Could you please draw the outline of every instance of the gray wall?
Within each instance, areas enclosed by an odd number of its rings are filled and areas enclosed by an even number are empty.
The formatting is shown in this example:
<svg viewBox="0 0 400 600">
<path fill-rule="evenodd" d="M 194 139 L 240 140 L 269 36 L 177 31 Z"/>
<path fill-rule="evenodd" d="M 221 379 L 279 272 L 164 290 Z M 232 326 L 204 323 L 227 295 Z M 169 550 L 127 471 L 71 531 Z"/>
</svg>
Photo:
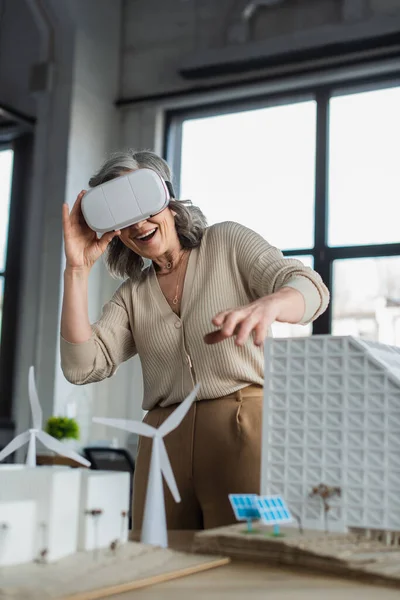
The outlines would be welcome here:
<svg viewBox="0 0 400 600">
<path fill-rule="evenodd" d="M 29 82 L 30 68 L 33 63 L 39 60 L 40 50 L 40 33 L 28 4 L 23 0 L 3 0 L 0 6 L 0 104 L 8 105 L 16 110 L 31 116 L 36 115 L 36 106 L 34 98 L 29 91 Z"/>
<path fill-rule="evenodd" d="M 210 85 L 210 81 L 188 81 L 181 78 L 178 73 L 180 66 L 191 57 L 210 49 L 225 50 L 229 47 L 244 50 L 248 44 L 243 39 L 240 15 L 251 0 L 170 0 L 166 2 L 159 0 L 125 0 L 124 6 L 121 98 L 134 98 L 179 91 Z M 249 43 L 262 40 L 272 42 L 287 39 L 288 43 L 293 36 L 306 32 L 312 35 L 334 27 L 340 37 L 342 28 L 362 23 L 369 27 L 390 21 L 393 15 L 400 16 L 400 0 L 283 0 L 281 4 L 258 9 L 250 29 Z M 239 76 L 230 76 L 216 80 L 237 80 Z"/>
<path fill-rule="evenodd" d="M 0 102 L 37 118 L 34 153 L 34 170 L 27 217 L 29 227 L 25 242 L 15 381 L 14 416 L 18 431 L 26 429 L 31 424 L 27 392 L 27 375 L 30 364 L 35 366 L 37 383 L 45 418 L 64 409 L 66 401 L 74 397 L 81 406 L 80 411 L 87 420 L 92 415 L 141 416 L 142 383 L 139 360 L 122 367 L 112 380 L 78 389 L 65 381 L 59 366 L 59 323 L 64 262 L 62 243 L 61 208 L 64 201 L 72 204 L 78 192 L 87 186 L 88 179 L 110 152 L 119 147 L 119 115 L 114 103 L 119 94 L 122 5 L 121 0 L 4 0 L 0 23 Z M 90 316 L 93 321 L 100 315 L 102 307 L 118 284 L 107 275 L 103 262 L 98 262 L 90 277 Z M 32 66 L 39 63 L 48 64 L 53 75 L 49 88 L 34 94 L 28 89 Z M 114 437 L 115 433 L 94 425 L 90 435 L 95 438 Z M 89 435 L 87 427 L 83 434 Z"/>
<path fill-rule="evenodd" d="M 31 16 L 25 24 L 29 29 L 35 26 L 40 33 L 40 47 L 35 49 L 35 60 L 54 62 L 54 80 L 50 91 L 37 94 L 34 99 L 28 96 L 27 103 L 38 118 L 35 137 L 34 174 L 27 218 L 30 224 L 26 243 L 18 341 L 15 401 L 15 416 L 18 430 L 26 429 L 30 420 L 27 398 L 27 374 L 30 363 L 35 365 L 38 386 L 45 417 L 62 408 L 66 398 L 72 391 L 60 372 L 58 351 L 59 339 L 58 335 L 63 265 L 61 214 L 61 208 L 64 201 L 72 204 L 78 192 L 86 186 L 89 177 L 110 151 L 118 147 L 118 116 L 114 103 L 118 94 L 121 3 L 117 0 L 46 0 L 43 4 L 45 12 L 38 10 L 38 2 L 26 0 Z M 99 263 L 93 271 L 90 281 L 90 315 L 93 320 L 99 316 L 104 297 L 108 297 L 110 284 L 103 265 Z M 97 399 L 96 414 L 107 415 L 108 381 L 99 388 L 89 385 L 86 391 L 88 402 Z M 26 84 L 28 57 L 26 53 L 25 69 L 16 78 L 14 93 L 8 95 L 8 104 L 19 108 L 20 91 Z M 22 39 L 15 38 L 8 51 L 17 51 Z M 49 41 L 54 38 L 54 57 L 49 56 Z M 93 432 L 97 436 L 103 432 Z"/>
</svg>

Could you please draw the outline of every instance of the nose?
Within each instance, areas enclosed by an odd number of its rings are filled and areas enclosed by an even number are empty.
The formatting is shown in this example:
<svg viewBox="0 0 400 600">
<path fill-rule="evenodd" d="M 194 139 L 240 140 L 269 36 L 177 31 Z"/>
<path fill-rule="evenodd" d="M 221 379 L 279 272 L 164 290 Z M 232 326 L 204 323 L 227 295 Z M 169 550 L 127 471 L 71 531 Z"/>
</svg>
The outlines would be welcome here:
<svg viewBox="0 0 400 600">
<path fill-rule="evenodd" d="M 131 228 L 135 230 L 140 230 L 144 225 L 147 221 L 148 220 L 142 220 L 132 225 Z"/>
</svg>

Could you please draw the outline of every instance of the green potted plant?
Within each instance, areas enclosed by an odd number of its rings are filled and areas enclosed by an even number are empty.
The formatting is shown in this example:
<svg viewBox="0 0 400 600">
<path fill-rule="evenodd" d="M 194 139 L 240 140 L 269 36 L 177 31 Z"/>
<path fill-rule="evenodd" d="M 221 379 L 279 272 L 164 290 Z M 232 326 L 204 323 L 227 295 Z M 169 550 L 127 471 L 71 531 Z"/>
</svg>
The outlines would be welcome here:
<svg viewBox="0 0 400 600">
<path fill-rule="evenodd" d="M 48 434 L 60 441 L 69 440 L 78 440 L 80 432 L 79 431 L 79 426 L 76 420 L 72 418 L 66 417 L 56 416 L 52 416 L 46 421 L 45 430 Z"/>
</svg>

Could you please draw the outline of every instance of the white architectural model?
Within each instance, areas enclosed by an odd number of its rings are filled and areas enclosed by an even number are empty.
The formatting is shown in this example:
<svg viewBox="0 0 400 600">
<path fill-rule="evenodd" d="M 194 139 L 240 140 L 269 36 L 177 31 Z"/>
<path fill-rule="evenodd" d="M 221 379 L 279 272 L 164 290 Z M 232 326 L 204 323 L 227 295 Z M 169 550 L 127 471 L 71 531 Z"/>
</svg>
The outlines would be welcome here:
<svg viewBox="0 0 400 600">
<path fill-rule="evenodd" d="M 81 550 L 89 550 L 110 547 L 112 543 L 126 543 L 128 536 L 128 516 L 130 501 L 130 474 L 126 472 L 94 471 L 55 466 L 34 468 L 23 465 L 0 465 L 0 566 L 40 560 L 44 562 L 53 562 Z"/>
<path fill-rule="evenodd" d="M 35 549 L 36 505 L 35 501 L 14 501 L 8 502 L 0 501 L 0 567 L 21 563 L 31 562 L 36 558 Z"/>
<path fill-rule="evenodd" d="M 78 522 L 80 481 L 81 475 L 80 470 L 63 467 L 41 467 L 33 468 L 16 465 L 14 469 L 0 467 L 0 501 L 10 503 L 17 500 L 27 500 L 34 501 L 36 508 L 36 517 L 34 529 L 34 558 L 42 557 L 49 561 L 54 561 L 74 553 L 77 549 L 78 535 Z M 12 523 L 8 529 L 12 532 Z"/>
<path fill-rule="evenodd" d="M 157 429 L 142 422 L 119 419 L 93 418 L 94 422 L 111 426 L 122 429 L 144 436 L 152 438 L 153 440 L 150 468 L 147 487 L 144 513 L 141 539 L 143 543 L 164 547 L 168 547 L 167 528 L 165 509 L 165 504 L 162 479 L 163 475 L 176 502 L 180 502 L 180 497 L 163 439 L 168 434 L 179 426 L 195 399 L 199 389 L 198 384 L 189 395 Z"/>
<path fill-rule="evenodd" d="M 0 461 L 28 442 L 27 465 L 0 465 L 0 566 L 16 564 L 38 560 L 49 562 L 55 561 L 81 550 L 96 549 L 128 541 L 128 516 L 130 500 L 130 474 L 126 472 L 116 472 L 90 471 L 57 466 L 51 467 L 36 467 L 36 439 L 55 452 L 68 457 L 87 467 L 91 463 L 42 430 L 42 412 L 36 390 L 33 367 L 29 370 L 29 398 L 32 414 L 33 428 L 15 437 L 0 453 Z"/>
<path fill-rule="evenodd" d="M 400 349 L 351 337 L 313 336 L 308 338 L 270 339 L 265 343 L 265 375 L 261 494 L 281 494 L 294 514 L 300 516 L 304 527 L 320 529 L 324 526 L 323 510 L 317 499 L 309 499 L 311 489 L 321 484 L 340 488 L 341 495 L 333 501 L 329 513 L 329 529 L 339 531 L 353 528 L 400 531 Z"/>
<path fill-rule="evenodd" d="M 81 491 L 78 533 L 78 549 L 84 551 L 108 547 L 114 542 L 123 543 L 127 542 L 128 537 L 130 494 L 130 472 L 89 471 L 81 470 Z"/>
</svg>

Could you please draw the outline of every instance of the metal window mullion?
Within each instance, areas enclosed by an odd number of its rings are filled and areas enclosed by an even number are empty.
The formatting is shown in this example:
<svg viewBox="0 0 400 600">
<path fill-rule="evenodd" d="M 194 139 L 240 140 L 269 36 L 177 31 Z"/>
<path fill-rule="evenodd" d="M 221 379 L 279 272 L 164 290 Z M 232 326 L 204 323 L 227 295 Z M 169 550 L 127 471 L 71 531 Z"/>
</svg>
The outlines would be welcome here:
<svg viewBox="0 0 400 600">
<path fill-rule="evenodd" d="M 21 221 L 20 217 L 24 212 L 29 194 L 29 184 L 32 172 L 33 142 L 33 133 L 26 133 L 13 142 L 14 153 L 8 233 L 4 283 L 3 312 L 3 319 L 0 344 L 0 420 L 11 421 L 13 412 L 13 402 L 16 344 L 20 295 L 20 284 L 22 268 L 23 246 L 21 242 L 24 238 L 26 223 Z"/>
<path fill-rule="evenodd" d="M 308 255 L 312 256 L 313 254 L 313 248 L 304 248 L 300 249 L 282 250 L 283 254 L 287 257 L 308 256 Z"/>
<path fill-rule="evenodd" d="M 173 185 L 175 193 L 178 199 L 180 198 L 180 193 L 182 154 L 183 123 L 184 119 L 180 117 L 176 117 L 171 119 L 167 119 L 165 135 L 164 136 L 165 142 L 164 155 L 168 163 L 170 164 L 173 176 Z"/>
<path fill-rule="evenodd" d="M 315 189 L 314 252 L 313 250 L 314 262 L 314 268 L 321 276 L 328 288 L 332 291 L 332 263 L 328 256 L 327 249 L 328 214 L 328 181 L 329 159 L 329 112 L 330 92 L 327 88 L 316 92 L 317 112 L 316 135 Z M 332 312 L 331 303 L 328 308 L 313 325 L 313 334 L 326 334 L 331 332 Z"/>
<path fill-rule="evenodd" d="M 350 246 L 332 247 L 327 248 L 327 253 L 328 259 L 332 261 L 346 259 L 371 258 L 400 256 L 400 243 L 391 243 L 387 244 L 365 245 Z"/>
</svg>

